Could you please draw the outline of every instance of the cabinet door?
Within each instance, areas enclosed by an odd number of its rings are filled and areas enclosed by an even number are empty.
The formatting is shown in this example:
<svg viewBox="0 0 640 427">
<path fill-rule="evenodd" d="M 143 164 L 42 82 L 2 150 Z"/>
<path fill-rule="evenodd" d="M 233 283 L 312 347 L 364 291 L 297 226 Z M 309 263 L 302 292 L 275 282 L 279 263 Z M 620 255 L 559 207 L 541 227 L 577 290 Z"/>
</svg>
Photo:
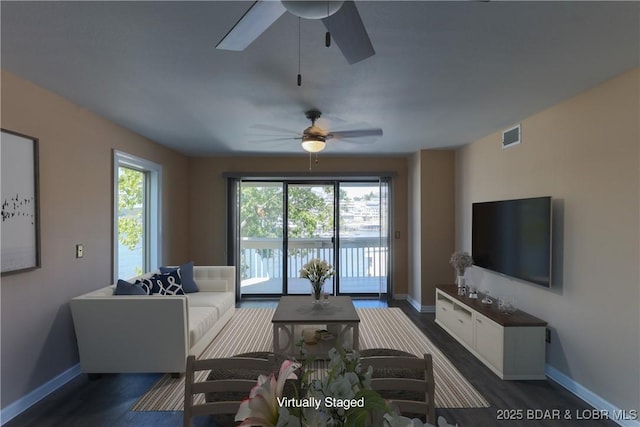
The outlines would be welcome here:
<svg viewBox="0 0 640 427">
<path fill-rule="evenodd" d="M 441 293 L 437 293 L 436 308 L 436 319 L 442 324 L 448 328 L 451 328 L 451 324 L 453 320 L 453 301 Z"/>
<path fill-rule="evenodd" d="M 503 350 L 504 328 L 500 325 L 479 313 L 475 313 L 475 319 L 474 323 L 475 331 L 475 349 L 486 361 L 501 372 L 503 371 Z"/>
<path fill-rule="evenodd" d="M 472 319 L 473 317 L 473 313 L 463 306 L 456 303 L 454 303 L 453 317 L 452 324 L 452 329 L 459 339 L 463 340 L 472 349 L 474 344 L 473 340 L 474 334 Z"/>
</svg>

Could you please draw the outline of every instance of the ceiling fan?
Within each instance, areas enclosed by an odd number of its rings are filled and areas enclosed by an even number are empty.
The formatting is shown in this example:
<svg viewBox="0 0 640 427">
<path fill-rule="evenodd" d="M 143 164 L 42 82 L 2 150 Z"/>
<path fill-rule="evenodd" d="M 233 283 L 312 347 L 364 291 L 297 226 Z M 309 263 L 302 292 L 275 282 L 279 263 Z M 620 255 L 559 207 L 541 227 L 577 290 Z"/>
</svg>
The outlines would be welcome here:
<svg viewBox="0 0 640 427">
<path fill-rule="evenodd" d="M 334 139 L 338 140 L 343 139 L 348 139 L 366 137 L 378 137 L 383 135 L 382 129 L 378 128 L 358 129 L 350 130 L 334 131 L 330 132 L 316 125 L 316 121 L 321 117 L 321 112 L 317 110 L 313 109 L 305 112 L 305 117 L 311 121 L 311 125 L 302 131 L 302 134 L 294 137 L 275 138 L 268 141 L 300 140 L 302 148 L 309 153 L 317 153 L 323 151 L 326 147 L 327 141 Z M 261 128 L 271 130 L 281 130 L 273 126 L 263 125 L 257 125 L 253 128 Z"/>
<path fill-rule="evenodd" d="M 239 51 L 244 50 L 280 17 L 283 13 L 287 11 L 297 16 L 308 19 L 321 19 L 331 36 L 327 36 L 327 47 L 330 43 L 330 39 L 333 38 L 349 64 L 354 64 L 376 54 L 355 4 L 352 0 L 339 1 L 333 0 L 283 0 L 279 1 L 267 0 L 257 0 L 217 45 L 216 49 Z"/>
</svg>

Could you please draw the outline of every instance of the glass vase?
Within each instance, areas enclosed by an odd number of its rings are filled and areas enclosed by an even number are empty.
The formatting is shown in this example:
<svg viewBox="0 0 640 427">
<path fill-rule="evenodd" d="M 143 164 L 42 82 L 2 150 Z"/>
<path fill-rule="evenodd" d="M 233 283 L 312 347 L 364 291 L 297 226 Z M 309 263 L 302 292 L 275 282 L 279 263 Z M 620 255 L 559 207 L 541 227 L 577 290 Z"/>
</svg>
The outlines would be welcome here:
<svg viewBox="0 0 640 427">
<path fill-rule="evenodd" d="M 466 283 L 464 275 L 464 272 L 460 271 L 457 271 L 456 283 L 457 285 L 458 295 L 464 295 L 466 292 Z"/>
<path fill-rule="evenodd" d="M 313 303 L 314 304 L 321 304 L 322 302 L 323 294 L 322 290 L 323 286 L 323 282 L 311 282 L 311 295 Z"/>
</svg>

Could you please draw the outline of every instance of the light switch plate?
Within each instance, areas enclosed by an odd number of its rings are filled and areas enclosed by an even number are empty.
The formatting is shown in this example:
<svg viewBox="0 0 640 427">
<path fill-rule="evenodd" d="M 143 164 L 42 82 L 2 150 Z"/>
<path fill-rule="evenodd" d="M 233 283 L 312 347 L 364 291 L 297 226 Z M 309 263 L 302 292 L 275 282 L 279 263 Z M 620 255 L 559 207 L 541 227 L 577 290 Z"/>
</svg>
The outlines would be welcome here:
<svg viewBox="0 0 640 427">
<path fill-rule="evenodd" d="M 83 244 L 77 244 L 76 247 L 76 258 L 83 258 L 84 252 Z"/>
</svg>

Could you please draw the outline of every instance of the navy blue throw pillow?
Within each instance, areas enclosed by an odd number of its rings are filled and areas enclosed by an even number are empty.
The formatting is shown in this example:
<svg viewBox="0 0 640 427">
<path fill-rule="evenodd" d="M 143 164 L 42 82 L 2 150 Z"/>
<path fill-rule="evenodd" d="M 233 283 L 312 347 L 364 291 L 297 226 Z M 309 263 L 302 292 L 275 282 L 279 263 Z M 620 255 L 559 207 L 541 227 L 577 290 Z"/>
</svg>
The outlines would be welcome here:
<svg viewBox="0 0 640 427">
<path fill-rule="evenodd" d="M 138 282 L 133 284 L 128 282 L 124 280 L 119 279 L 116 286 L 115 295 L 147 295 L 146 291 L 142 287 Z"/>
<path fill-rule="evenodd" d="M 180 275 L 178 270 L 176 270 L 171 272 L 163 274 L 155 274 L 150 278 L 153 283 L 153 293 L 158 293 L 161 295 L 185 295 L 183 288 Z"/>
<path fill-rule="evenodd" d="M 138 280 L 137 279 L 135 283 L 140 285 L 147 295 L 151 295 L 154 293 L 153 288 L 154 282 L 150 279 L 152 278 L 145 278 L 147 279 Z M 159 288 L 157 288 L 155 292 L 155 293 L 159 292 Z"/>
<path fill-rule="evenodd" d="M 182 282 L 182 286 L 185 293 L 192 293 L 199 292 L 199 289 L 194 279 L 194 263 L 195 262 L 191 261 L 178 267 L 160 267 L 160 273 L 167 273 L 178 270 Z"/>
</svg>

